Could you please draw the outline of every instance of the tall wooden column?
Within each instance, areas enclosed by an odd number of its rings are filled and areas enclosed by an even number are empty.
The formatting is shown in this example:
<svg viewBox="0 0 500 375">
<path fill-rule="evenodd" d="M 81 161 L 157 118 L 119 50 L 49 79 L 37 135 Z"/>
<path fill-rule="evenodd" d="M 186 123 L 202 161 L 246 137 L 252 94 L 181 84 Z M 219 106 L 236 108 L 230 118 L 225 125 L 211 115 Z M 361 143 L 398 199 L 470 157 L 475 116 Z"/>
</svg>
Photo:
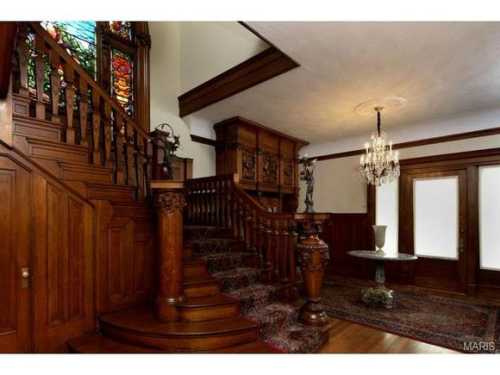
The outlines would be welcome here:
<svg viewBox="0 0 500 375">
<path fill-rule="evenodd" d="M 183 209 L 185 206 L 184 187 L 183 182 L 170 180 L 158 181 L 153 180 L 150 185 L 154 192 L 155 207 L 157 212 L 159 264 L 159 283 L 158 292 L 155 303 L 156 315 L 159 320 L 166 321 L 174 321 L 178 319 L 178 313 L 175 305 L 183 300 Z"/>
</svg>

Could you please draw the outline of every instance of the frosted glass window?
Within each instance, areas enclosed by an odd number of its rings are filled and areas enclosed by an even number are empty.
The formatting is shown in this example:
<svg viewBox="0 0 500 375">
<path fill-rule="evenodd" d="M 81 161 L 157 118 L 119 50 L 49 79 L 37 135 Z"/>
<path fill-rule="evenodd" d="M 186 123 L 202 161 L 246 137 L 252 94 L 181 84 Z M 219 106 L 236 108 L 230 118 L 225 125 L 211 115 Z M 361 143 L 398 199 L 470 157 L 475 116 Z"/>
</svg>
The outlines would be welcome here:
<svg viewBox="0 0 500 375">
<path fill-rule="evenodd" d="M 415 254 L 424 257 L 431 257 L 449 259 L 458 259 L 458 176 L 446 177 L 419 179 L 414 179 L 414 238 Z"/>
<path fill-rule="evenodd" d="M 479 167 L 479 211 L 480 245 L 480 269 L 500 270 L 500 173 L 500 166 L 497 165 L 493 166 Z"/>
<path fill-rule="evenodd" d="M 387 225 L 386 234 L 386 240 L 384 248 L 384 251 L 389 254 L 396 254 L 398 251 L 398 207 L 399 203 L 398 199 L 398 188 L 399 180 L 397 179 L 389 183 L 384 184 L 376 188 L 376 225 Z"/>
</svg>

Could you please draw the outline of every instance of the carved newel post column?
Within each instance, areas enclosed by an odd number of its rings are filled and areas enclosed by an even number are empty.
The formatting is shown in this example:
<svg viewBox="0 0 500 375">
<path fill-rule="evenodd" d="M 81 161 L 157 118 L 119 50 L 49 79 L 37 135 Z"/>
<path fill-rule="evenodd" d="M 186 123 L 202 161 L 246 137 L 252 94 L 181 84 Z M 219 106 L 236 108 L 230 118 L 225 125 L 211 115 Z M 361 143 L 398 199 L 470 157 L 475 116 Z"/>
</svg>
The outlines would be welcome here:
<svg viewBox="0 0 500 375">
<path fill-rule="evenodd" d="M 155 192 L 154 202 L 157 213 L 159 264 L 159 281 L 158 292 L 155 303 L 156 315 L 159 320 L 166 321 L 174 321 L 178 319 L 176 304 L 183 300 L 183 209 L 186 204 L 184 194 L 183 183 L 178 181 L 152 181 L 151 187 Z"/>
<path fill-rule="evenodd" d="M 299 319 L 306 324 L 320 326 L 328 324 L 329 320 L 327 315 L 321 303 L 321 289 L 323 281 L 324 272 L 329 260 L 329 254 L 328 245 L 318 237 L 318 233 L 311 233 L 297 245 L 298 260 L 301 267 L 306 291 L 306 302 L 299 312 Z"/>
</svg>

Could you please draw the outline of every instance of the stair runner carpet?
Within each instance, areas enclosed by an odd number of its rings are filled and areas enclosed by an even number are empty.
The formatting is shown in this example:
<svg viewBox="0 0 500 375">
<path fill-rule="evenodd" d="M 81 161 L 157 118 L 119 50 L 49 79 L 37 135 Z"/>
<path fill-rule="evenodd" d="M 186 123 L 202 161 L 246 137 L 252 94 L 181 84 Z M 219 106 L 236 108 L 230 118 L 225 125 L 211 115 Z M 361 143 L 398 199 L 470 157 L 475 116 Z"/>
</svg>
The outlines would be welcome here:
<svg viewBox="0 0 500 375">
<path fill-rule="evenodd" d="M 194 256 L 206 259 L 208 271 L 220 282 L 223 293 L 240 300 L 242 313 L 247 318 L 260 324 L 260 336 L 266 343 L 286 353 L 310 353 L 317 352 L 325 341 L 324 331 L 318 328 L 306 326 L 298 322 L 298 306 L 286 303 L 279 302 L 276 295 L 277 287 L 273 285 L 269 285 L 259 282 L 260 272 L 256 266 L 261 262 L 256 253 L 246 251 L 244 244 L 221 234 L 211 227 L 187 227 L 187 237 L 192 245 Z"/>
</svg>

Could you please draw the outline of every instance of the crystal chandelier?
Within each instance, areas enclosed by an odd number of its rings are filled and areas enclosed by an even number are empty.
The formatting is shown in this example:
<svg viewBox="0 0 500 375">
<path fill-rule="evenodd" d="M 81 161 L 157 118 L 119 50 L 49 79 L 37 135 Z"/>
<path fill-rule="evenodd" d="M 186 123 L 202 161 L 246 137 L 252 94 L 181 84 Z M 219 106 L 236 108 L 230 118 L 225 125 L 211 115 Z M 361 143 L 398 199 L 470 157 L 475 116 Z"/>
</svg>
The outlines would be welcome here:
<svg viewBox="0 0 500 375">
<path fill-rule="evenodd" d="M 381 112 L 384 107 L 375 107 L 374 109 L 377 114 L 377 132 L 372 134 L 370 143 L 365 143 L 365 152 L 360 159 L 360 172 L 368 184 L 379 186 L 385 183 L 390 182 L 400 176 L 399 155 L 398 151 L 392 151 L 392 141 L 388 142 L 387 143 L 386 134 L 381 131 Z"/>
</svg>

